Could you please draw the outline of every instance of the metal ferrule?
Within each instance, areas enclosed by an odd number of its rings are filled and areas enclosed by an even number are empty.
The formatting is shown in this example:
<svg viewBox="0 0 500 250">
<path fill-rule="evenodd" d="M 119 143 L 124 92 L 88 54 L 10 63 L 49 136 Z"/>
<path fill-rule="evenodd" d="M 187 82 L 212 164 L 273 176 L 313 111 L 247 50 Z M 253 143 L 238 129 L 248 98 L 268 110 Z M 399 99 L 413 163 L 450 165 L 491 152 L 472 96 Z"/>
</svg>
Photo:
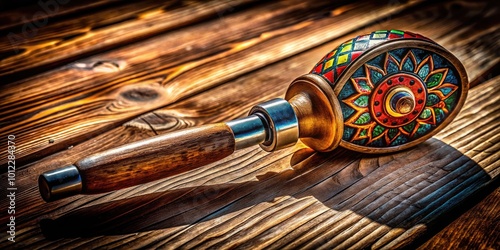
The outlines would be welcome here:
<svg viewBox="0 0 500 250">
<path fill-rule="evenodd" d="M 259 144 L 264 150 L 269 151 L 277 150 L 294 145 L 298 141 L 299 135 L 298 120 L 294 110 L 290 104 L 284 99 L 278 98 L 259 104 L 252 108 L 248 117 L 226 122 L 233 132 L 235 139 L 235 148 L 240 149 Z"/>
<path fill-rule="evenodd" d="M 46 201 L 52 201 L 75 195 L 81 193 L 82 189 L 82 180 L 80 174 L 78 170 L 74 165 L 71 165 L 66 167 L 50 171 L 43 174 L 39 176 L 39 187 L 42 198 Z"/>
<path fill-rule="evenodd" d="M 243 118 L 230 121 L 225 123 L 231 128 L 234 135 L 235 141 L 235 148 L 236 150 L 244 148 L 262 143 L 266 141 L 266 127 L 264 122 L 260 116 L 254 115 L 250 115 L 250 116 Z"/>
<path fill-rule="evenodd" d="M 263 118 L 266 122 L 267 127 L 268 139 L 259 145 L 266 151 L 272 151 L 295 145 L 299 137 L 299 131 L 298 120 L 294 110 L 290 104 L 285 99 L 278 98 L 260 104 L 253 107 L 250 112 L 250 115 L 257 115 Z"/>
</svg>

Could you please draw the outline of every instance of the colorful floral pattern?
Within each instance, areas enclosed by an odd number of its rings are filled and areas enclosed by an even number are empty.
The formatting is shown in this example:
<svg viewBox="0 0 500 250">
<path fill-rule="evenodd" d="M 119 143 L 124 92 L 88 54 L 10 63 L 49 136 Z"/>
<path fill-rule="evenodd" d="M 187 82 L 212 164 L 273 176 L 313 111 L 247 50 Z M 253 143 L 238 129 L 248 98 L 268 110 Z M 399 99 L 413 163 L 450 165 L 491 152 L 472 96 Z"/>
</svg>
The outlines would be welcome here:
<svg viewBox="0 0 500 250">
<path fill-rule="evenodd" d="M 460 93 L 460 83 L 457 77 L 457 71 L 451 63 L 442 57 L 426 50 L 413 48 L 406 48 L 393 50 L 382 54 L 367 62 L 352 75 L 343 87 L 338 97 L 340 101 L 344 119 L 344 129 L 343 140 L 362 146 L 383 147 L 398 146 L 419 138 L 428 133 L 438 126 L 456 106 Z M 383 109 L 376 109 L 380 104 L 378 100 L 386 94 L 388 82 L 392 86 L 401 85 L 407 87 L 415 94 L 417 103 L 412 113 L 402 117 L 393 117 L 383 114 Z"/>
<path fill-rule="evenodd" d="M 429 133 L 443 122 L 456 106 L 459 101 L 461 93 L 461 84 L 457 70 L 449 61 L 439 55 L 421 48 L 404 48 L 385 52 L 368 61 L 354 72 L 343 86 L 338 96 L 344 121 L 344 133 L 342 139 L 347 142 L 362 146 L 380 148 L 398 146 L 414 141 Z M 341 83 L 337 82 L 349 66 L 362 55 L 376 46 L 392 40 L 413 39 L 426 41 L 433 43 L 430 39 L 415 33 L 397 30 L 381 30 L 346 41 L 323 57 L 315 66 L 310 73 L 320 75 L 334 88 Z M 387 112 L 387 101 L 393 87 L 400 85 L 412 93 L 416 104 L 411 112 L 403 115 Z"/>
</svg>

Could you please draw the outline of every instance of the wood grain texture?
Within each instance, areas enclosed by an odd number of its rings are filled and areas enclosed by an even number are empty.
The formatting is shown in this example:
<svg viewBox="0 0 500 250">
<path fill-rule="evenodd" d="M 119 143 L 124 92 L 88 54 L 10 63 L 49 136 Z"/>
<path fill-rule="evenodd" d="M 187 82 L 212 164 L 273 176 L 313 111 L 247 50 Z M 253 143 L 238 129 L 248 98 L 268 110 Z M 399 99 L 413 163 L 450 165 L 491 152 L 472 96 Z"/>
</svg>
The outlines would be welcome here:
<svg viewBox="0 0 500 250">
<path fill-rule="evenodd" d="M 491 71 L 498 63 L 497 51 L 498 22 L 493 17 L 496 9 L 485 3 L 441 2 L 414 12 L 392 17 L 335 39 L 324 45 L 293 56 L 255 71 L 250 71 L 198 95 L 191 95 L 184 100 L 146 114 L 128 123 L 98 135 L 82 139 L 80 144 L 67 144 L 60 148 L 75 145 L 35 163 L 31 163 L 17 173 L 18 197 L 18 230 L 16 246 L 22 248 L 104 248 L 173 247 L 194 248 L 219 247 L 293 249 L 298 247 L 309 248 L 360 248 L 364 247 L 393 248 L 405 246 L 424 233 L 436 218 L 442 217 L 482 186 L 490 184 L 499 174 L 498 126 L 500 120 L 497 90 L 499 86 L 498 71 Z M 286 87 L 293 78 L 306 72 L 327 51 L 352 36 L 373 30 L 400 27 L 427 35 L 457 54 L 464 63 L 471 79 L 480 85 L 471 90 L 467 104 L 454 122 L 434 138 L 414 149 L 397 154 L 374 156 L 361 155 L 341 149 L 327 154 L 314 153 L 300 144 L 291 149 L 268 154 L 256 147 L 243 150 L 222 161 L 176 176 L 133 188 L 101 195 L 81 196 L 45 205 L 37 193 L 36 178 L 41 172 L 68 164 L 90 153 L 181 128 L 226 120 L 243 116 L 253 104 L 283 95 Z M 13 246 L 3 238 L 0 248 Z M 0 224 L 8 220 L 3 213 Z M 5 183 L 7 176 L 3 173 L 1 181 Z"/>
<path fill-rule="evenodd" d="M 75 164 L 82 176 L 82 193 L 90 194 L 107 192 L 125 188 L 182 173 L 219 160 L 232 154 L 235 149 L 235 140 L 231 129 L 224 123 L 208 125 L 187 129 L 153 137 L 137 142 L 126 144 L 119 147 L 96 153 L 79 160 Z"/>
<path fill-rule="evenodd" d="M 79 18 L 72 18 L 65 22 L 51 23 L 46 18 L 46 25 L 36 25 L 38 22 L 28 22 L 32 26 L 23 27 L 19 30 L 10 31 L 0 39 L 0 51 L 6 58 L 0 58 L 0 77 L 7 79 L 23 77 L 23 72 L 37 72 L 59 66 L 79 58 L 112 48 L 124 45 L 174 29 L 210 18 L 241 5 L 251 2 L 251 0 L 223 1 L 168 1 L 159 3 L 155 1 L 144 1 L 117 6 L 112 6 L 95 14 L 88 14 Z"/>
<path fill-rule="evenodd" d="M 433 139 L 411 150 L 396 154 L 377 156 L 360 155 L 340 149 L 328 154 L 314 153 L 300 145 L 292 149 L 267 155 L 254 147 L 244 151 L 241 155 L 186 174 L 144 186 L 144 191 L 131 190 L 114 193 L 115 197 L 110 201 L 94 200 L 86 206 L 66 212 L 69 207 L 88 198 L 79 198 L 51 213 L 49 218 L 45 210 L 40 229 L 48 239 L 33 237 L 41 232 L 37 221 L 28 221 L 21 225 L 28 230 L 19 237 L 21 247 L 40 246 L 46 248 L 69 247 L 120 247 L 245 248 L 249 247 L 260 248 L 359 248 L 371 246 L 377 248 L 398 248 L 410 243 L 426 230 L 428 223 L 460 203 L 475 190 L 489 183 L 498 176 L 500 138 L 497 124 L 491 122 L 481 123 L 483 119 L 500 120 L 499 96 L 492 91 L 500 86 L 500 78 L 498 77 L 472 90 L 469 101 L 453 125 L 462 125 L 466 121 L 471 121 L 465 127 L 446 130 L 447 135 L 440 135 L 441 139 Z M 463 133 L 473 128 L 474 134 Z M 480 96 L 488 102 L 478 102 Z"/>
<path fill-rule="evenodd" d="M 101 144 L 96 144 L 92 141 L 63 152 L 64 157 L 59 157 L 59 160 L 50 164 L 39 164 L 40 168 L 31 169 L 34 171 L 45 171 L 55 167 L 71 163 L 92 152 L 119 145 L 125 142 L 147 137 L 155 132 L 161 133 L 189 126 L 231 119 L 241 116 L 246 113 L 253 104 L 281 95 L 290 81 L 297 75 L 307 72 L 308 66 L 313 64 L 325 51 L 353 35 L 348 35 L 329 44 L 297 58 L 291 61 L 285 61 L 280 66 L 261 71 L 256 77 L 250 76 L 239 79 L 236 84 L 231 84 L 207 93 L 189 101 L 146 115 L 135 121 L 126 125 L 126 128 L 118 128 L 119 133 L 115 130 L 103 136 L 97 137 L 94 141 L 101 141 Z M 477 75 L 483 69 L 475 64 L 467 64 L 470 75 Z M 414 28 L 421 33 L 428 33 L 435 28 L 424 26 Z M 293 73 L 286 75 L 281 74 L 283 67 Z M 134 130 L 129 126 L 138 126 L 143 130 Z M 149 125 L 153 126 L 153 131 L 148 134 Z M 472 61 L 466 57 L 462 57 L 464 62 Z M 228 112 L 221 113 L 217 110 L 222 108 Z M 454 47 L 454 43 L 446 43 L 449 47 Z M 454 53 L 462 53 L 461 50 L 455 50 Z M 402 20 L 397 19 L 393 22 L 401 22 Z M 215 92 L 220 97 L 215 99 Z M 232 98 L 238 94 L 238 99 Z M 392 22 L 384 25 L 390 26 Z M 461 49 L 468 50 L 466 46 Z M 448 24 L 451 20 L 445 20 Z M 415 21 L 410 18 L 409 22 Z M 474 54 L 464 54 L 470 56 Z"/>
<path fill-rule="evenodd" d="M 499 235 L 500 227 L 500 189 L 496 184 L 497 188 L 487 196 L 481 201 L 468 211 L 462 214 L 455 220 L 434 236 L 429 240 L 419 247 L 419 249 L 456 249 L 460 248 L 481 249 L 500 249 L 500 233 Z"/>
<path fill-rule="evenodd" d="M 43 161 L 33 165 L 28 165 L 29 169 L 20 173 L 17 180 L 20 185 L 34 185 L 33 181 L 36 175 L 52 169 L 70 164 L 90 154 L 137 140 L 146 138 L 155 134 L 160 134 L 192 126 L 231 120 L 245 115 L 254 104 L 265 101 L 278 96 L 283 96 L 288 85 L 296 76 L 307 73 L 309 69 L 324 53 L 356 34 L 352 33 L 335 40 L 330 43 L 258 71 L 254 74 L 250 74 L 194 97 L 167 107 L 144 115 L 120 127 L 80 144 L 65 150 L 59 154 L 52 155 Z M 436 41 L 447 47 L 454 47 L 453 53 L 462 55 L 460 59 L 465 63 L 469 76 L 477 76 L 490 69 L 490 64 L 476 65 L 470 58 L 476 54 L 463 52 L 470 49 L 466 46 L 456 46 L 455 43 L 461 43 L 461 40 L 441 40 L 447 37 L 437 37 Z M 387 23 L 375 24 L 371 29 L 384 29 L 401 22 L 416 23 L 415 19 L 420 18 L 417 14 L 414 18 L 405 16 L 391 20 Z M 412 30 L 425 34 L 432 34 L 434 27 L 423 24 L 412 26 Z M 444 30 L 448 35 L 454 36 L 453 30 L 458 31 L 451 16 L 449 20 L 444 20 L 436 24 L 440 25 L 453 24 L 449 26 L 449 30 Z M 26 199 L 27 204 L 38 200 L 38 196 L 35 192 Z M 481 47 L 487 50 L 483 56 L 491 56 L 489 51 L 490 47 Z M 430 8 L 435 11 L 443 8 L 439 5 Z M 461 17 L 466 16 L 463 12 L 457 12 L 456 15 Z M 289 74 L 281 74 L 285 69 Z M 473 27 L 480 25 L 472 23 Z M 422 12 L 429 12 L 426 8 Z M 474 30 L 469 31 L 473 35 Z"/>
<path fill-rule="evenodd" d="M 0 113 L 1 133 L 15 133 L 20 145 L 17 152 L 17 159 L 21 164 L 35 160 L 85 140 L 117 126 L 144 113 L 172 103 L 223 83 L 236 77 L 311 48 L 351 31 L 415 5 L 419 1 L 393 5 L 382 5 L 374 3 L 355 3 L 348 8 L 356 8 L 356 12 L 341 12 L 345 7 L 331 5 L 329 1 L 315 1 L 308 3 L 301 1 L 285 1 L 256 7 L 246 11 L 163 35 L 86 59 L 51 72 L 8 85 L 0 94 L 1 103 L 4 108 Z M 360 18 L 358 14 L 377 9 L 377 15 L 367 15 Z M 5 157 L 0 157 L 0 163 L 5 164 Z M 252 28 L 248 28 L 248 20 L 252 20 Z M 0 156 L 4 156 L 6 152 L 0 152 Z M 49 78 L 51 85 L 46 84 Z"/>
<path fill-rule="evenodd" d="M 73 15 L 78 14 L 79 12 L 91 10 L 97 8 L 101 8 L 104 6 L 119 2 L 118 0 L 98 0 L 90 2 L 78 0 L 64 1 L 42 1 L 42 5 L 37 1 L 25 0 L 16 2 L 6 1 L 0 2 L 0 30 L 11 29 L 17 26 L 21 26 L 29 22 L 44 22 L 45 19 L 52 19 L 58 17 L 72 14 Z"/>
</svg>

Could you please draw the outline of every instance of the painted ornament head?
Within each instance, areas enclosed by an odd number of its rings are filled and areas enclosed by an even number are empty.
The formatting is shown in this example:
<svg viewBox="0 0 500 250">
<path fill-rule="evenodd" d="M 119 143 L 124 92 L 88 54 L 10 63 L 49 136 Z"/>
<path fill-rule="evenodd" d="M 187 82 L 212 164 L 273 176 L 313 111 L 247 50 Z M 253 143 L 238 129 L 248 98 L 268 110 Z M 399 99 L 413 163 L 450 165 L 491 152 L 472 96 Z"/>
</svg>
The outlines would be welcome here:
<svg viewBox="0 0 500 250">
<path fill-rule="evenodd" d="M 390 152 L 413 146 L 429 138 L 450 122 L 458 113 L 466 98 L 468 87 L 468 82 L 465 70 L 456 57 L 439 45 L 427 38 L 417 34 L 396 30 L 383 30 L 349 40 L 330 52 L 316 64 L 310 73 L 322 76 L 332 87 L 341 107 L 343 127 L 341 146 L 355 150 L 379 153 Z"/>
</svg>

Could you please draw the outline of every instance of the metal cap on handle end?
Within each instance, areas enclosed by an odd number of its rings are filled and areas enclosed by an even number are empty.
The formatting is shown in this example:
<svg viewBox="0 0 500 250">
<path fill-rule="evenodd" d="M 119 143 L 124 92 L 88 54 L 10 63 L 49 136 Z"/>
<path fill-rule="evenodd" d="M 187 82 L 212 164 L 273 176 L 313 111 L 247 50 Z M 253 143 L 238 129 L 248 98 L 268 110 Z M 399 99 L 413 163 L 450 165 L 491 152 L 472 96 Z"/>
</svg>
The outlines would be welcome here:
<svg viewBox="0 0 500 250">
<path fill-rule="evenodd" d="M 82 180 L 80 174 L 78 170 L 75 165 L 71 165 L 66 167 L 46 172 L 44 174 L 40 175 L 38 180 L 40 193 L 43 199 L 48 202 L 53 201 L 75 195 L 81 193 L 82 189 Z"/>
</svg>

